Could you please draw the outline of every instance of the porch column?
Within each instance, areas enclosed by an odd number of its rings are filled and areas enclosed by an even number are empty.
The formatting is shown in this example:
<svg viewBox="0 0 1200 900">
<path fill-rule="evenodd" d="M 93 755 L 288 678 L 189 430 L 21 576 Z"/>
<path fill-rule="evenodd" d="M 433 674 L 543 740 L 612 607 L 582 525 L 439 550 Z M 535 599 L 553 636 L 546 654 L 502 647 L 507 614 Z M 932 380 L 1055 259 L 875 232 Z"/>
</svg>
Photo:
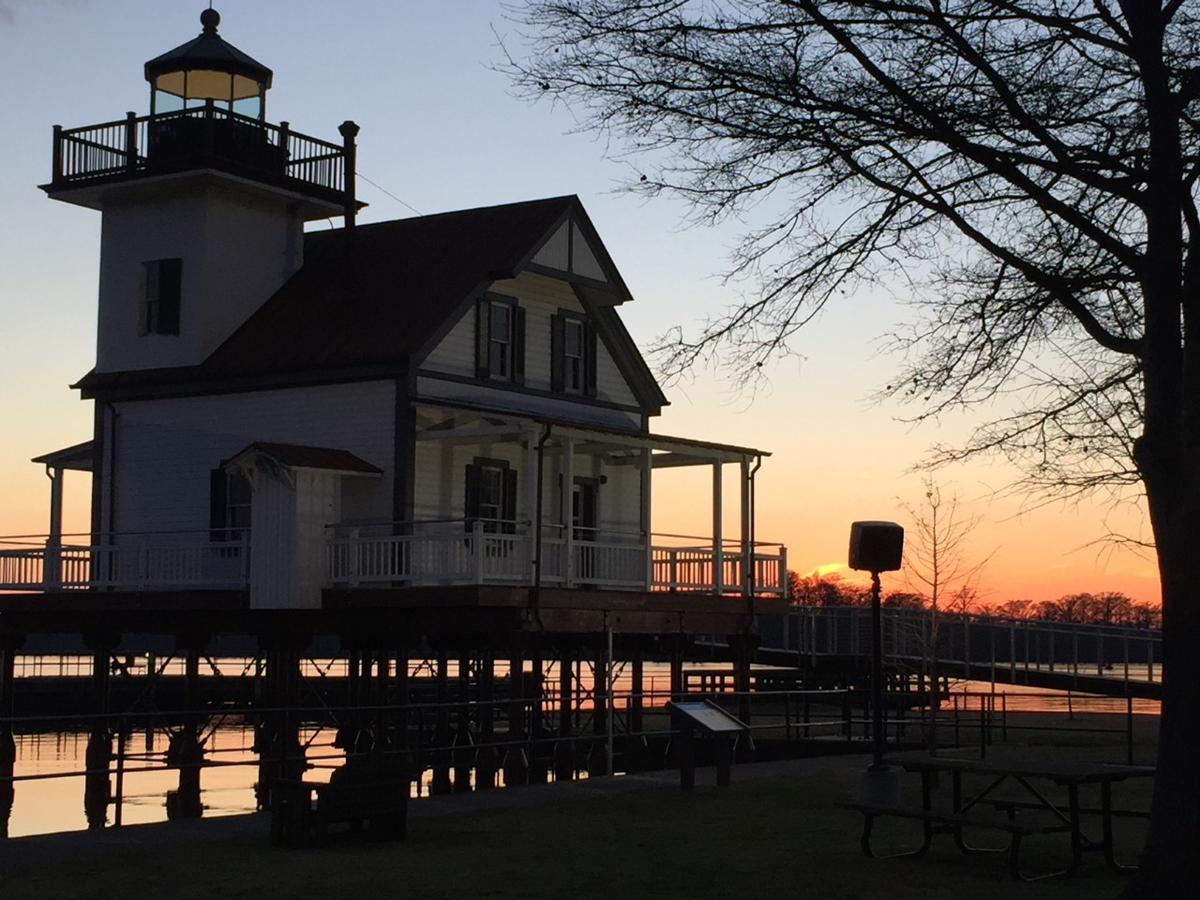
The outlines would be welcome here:
<svg viewBox="0 0 1200 900">
<path fill-rule="evenodd" d="M 712 464 L 713 471 L 712 506 L 713 513 L 712 534 L 712 589 L 714 594 L 721 594 L 723 590 L 723 551 L 722 528 L 723 509 L 722 500 L 722 464 L 719 460 Z"/>
<path fill-rule="evenodd" d="M 538 516 L 537 504 L 539 481 L 541 474 L 538 465 L 537 438 L 536 432 L 526 432 L 524 443 L 525 449 L 525 459 L 526 507 L 529 524 L 527 530 L 527 582 L 532 586 L 535 576 L 535 564 L 540 566 L 540 561 L 536 561 Z"/>
<path fill-rule="evenodd" d="M 653 556 L 651 525 L 652 453 L 651 448 L 644 448 L 642 452 L 641 469 L 641 509 L 640 513 L 641 527 L 643 534 L 645 572 L 644 579 L 644 586 L 646 591 L 650 590 L 653 584 Z"/>
<path fill-rule="evenodd" d="M 43 581 L 45 589 L 54 590 L 61 588 L 62 515 L 63 503 L 63 482 L 65 469 L 47 466 L 46 473 L 51 483 L 49 526 L 43 561 Z"/>
<path fill-rule="evenodd" d="M 562 461 L 561 520 L 563 527 L 564 566 L 563 571 L 565 587 L 573 587 L 575 572 L 573 518 L 574 449 L 576 444 L 573 438 L 567 437 L 563 439 L 562 452 Z"/>
<path fill-rule="evenodd" d="M 741 576 L 741 585 L 743 596 L 754 597 L 754 549 L 752 539 L 752 517 L 750 461 L 748 457 L 742 456 L 739 467 L 740 479 L 740 494 L 741 508 L 740 512 L 742 569 Z"/>
</svg>

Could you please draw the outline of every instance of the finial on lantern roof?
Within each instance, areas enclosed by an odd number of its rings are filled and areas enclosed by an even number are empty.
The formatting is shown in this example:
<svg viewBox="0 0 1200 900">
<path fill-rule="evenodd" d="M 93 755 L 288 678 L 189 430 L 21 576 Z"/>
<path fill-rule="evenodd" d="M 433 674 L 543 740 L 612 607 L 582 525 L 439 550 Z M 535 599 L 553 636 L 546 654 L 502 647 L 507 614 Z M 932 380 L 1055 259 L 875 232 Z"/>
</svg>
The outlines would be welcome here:
<svg viewBox="0 0 1200 900">
<path fill-rule="evenodd" d="M 204 34 L 216 34 L 220 19 L 219 13 L 213 9 L 210 2 L 209 7 L 201 12 L 200 19 Z"/>
</svg>

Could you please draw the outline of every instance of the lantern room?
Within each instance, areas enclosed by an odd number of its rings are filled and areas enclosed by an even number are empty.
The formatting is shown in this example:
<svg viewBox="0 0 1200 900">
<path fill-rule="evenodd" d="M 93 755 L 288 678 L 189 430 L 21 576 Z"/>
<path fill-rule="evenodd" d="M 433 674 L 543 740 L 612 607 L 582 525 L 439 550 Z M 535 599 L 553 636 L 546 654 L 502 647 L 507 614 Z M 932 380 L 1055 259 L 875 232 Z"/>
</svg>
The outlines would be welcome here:
<svg viewBox="0 0 1200 900">
<path fill-rule="evenodd" d="M 145 76 L 151 87 L 150 115 L 172 112 L 212 104 L 247 117 L 265 121 L 266 92 L 271 84 L 271 70 L 220 37 L 217 30 L 220 22 L 220 14 L 210 7 L 201 13 L 202 32 L 195 38 L 145 63 Z"/>
</svg>

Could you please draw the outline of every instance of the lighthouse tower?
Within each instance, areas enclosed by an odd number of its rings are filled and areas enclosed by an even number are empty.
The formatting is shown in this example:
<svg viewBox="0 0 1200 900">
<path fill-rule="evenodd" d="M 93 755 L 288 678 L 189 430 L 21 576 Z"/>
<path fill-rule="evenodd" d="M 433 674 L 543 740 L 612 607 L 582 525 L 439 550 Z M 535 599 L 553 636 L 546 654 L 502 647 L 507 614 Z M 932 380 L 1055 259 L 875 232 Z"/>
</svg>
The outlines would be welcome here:
<svg viewBox="0 0 1200 900">
<path fill-rule="evenodd" d="M 353 168 L 357 125 L 342 123 L 342 143 L 332 143 L 294 132 L 287 122 L 268 124 L 265 110 L 273 72 L 219 35 L 220 14 L 210 8 L 203 11 L 199 36 L 145 63 L 145 77 L 150 86 L 149 114 L 76 128 L 54 127 L 52 180 L 42 188 L 54 199 L 102 211 L 96 373 L 106 373 L 198 365 L 302 265 L 304 221 L 343 215 L 350 226 L 356 209 Z"/>
</svg>

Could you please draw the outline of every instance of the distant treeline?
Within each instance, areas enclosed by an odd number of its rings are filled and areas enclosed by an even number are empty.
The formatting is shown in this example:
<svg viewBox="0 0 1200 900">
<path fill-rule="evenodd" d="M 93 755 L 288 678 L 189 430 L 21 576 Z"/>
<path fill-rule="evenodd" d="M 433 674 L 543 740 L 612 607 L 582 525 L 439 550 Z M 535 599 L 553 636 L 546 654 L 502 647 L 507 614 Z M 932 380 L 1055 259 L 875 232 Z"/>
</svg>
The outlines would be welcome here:
<svg viewBox="0 0 1200 900">
<path fill-rule="evenodd" d="M 974 593 L 960 593 L 940 600 L 938 608 L 947 613 L 971 613 L 1018 619 L 1070 623 L 1114 625 L 1156 629 L 1161 627 L 1161 609 L 1158 605 L 1136 601 L 1121 592 L 1085 593 L 1066 594 L 1058 599 L 1037 602 L 1026 599 L 1012 600 L 997 604 L 983 604 Z M 816 575 L 802 576 L 793 571 L 788 571 L 789 595 L 793 604 L 800 606 L 864 606 L 870 603 L 870 587 L 844 581 L 836 575 L 820 576 Z M 929 607 L 929 598 L 919 593 L 902 591 L 891 591 L 884 594 L 881 602 L 884 607 L 921 609 Z"/>
</svg>

